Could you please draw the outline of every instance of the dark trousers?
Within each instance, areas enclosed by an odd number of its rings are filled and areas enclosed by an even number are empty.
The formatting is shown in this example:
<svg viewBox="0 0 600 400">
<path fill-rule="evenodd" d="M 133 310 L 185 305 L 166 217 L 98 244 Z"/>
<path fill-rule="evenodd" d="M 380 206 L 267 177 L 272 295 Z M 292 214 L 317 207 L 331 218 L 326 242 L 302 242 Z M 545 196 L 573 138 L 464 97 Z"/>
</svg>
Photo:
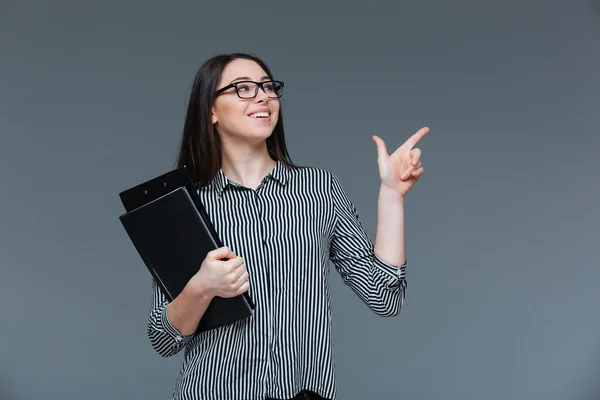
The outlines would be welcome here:
<svg viewBox="0 0 600 400">
<path fill-rule="evenodd" d="M 303 390 L 297 395 L 291 399 L 284 399 L 287 400 L 328 400 L 311 391 Z M 268 398 L 264 400 L 285 400 L 283 399 L 276 399 Z"/>
</svg>

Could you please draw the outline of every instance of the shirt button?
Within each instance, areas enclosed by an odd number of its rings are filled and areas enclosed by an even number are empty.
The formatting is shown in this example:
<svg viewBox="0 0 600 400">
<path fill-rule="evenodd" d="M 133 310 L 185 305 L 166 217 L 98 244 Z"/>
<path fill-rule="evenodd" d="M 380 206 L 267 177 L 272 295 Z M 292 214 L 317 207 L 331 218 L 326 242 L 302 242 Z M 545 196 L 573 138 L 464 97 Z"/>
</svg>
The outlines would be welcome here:
<svg viewBox="0 0 600 400">
<path fill-rule="evenodd" d="M 178 335 L 175 339 L 176 339 L 176 341 L 180 342 L 182 339 L 182 337 Z"/>
</svg>

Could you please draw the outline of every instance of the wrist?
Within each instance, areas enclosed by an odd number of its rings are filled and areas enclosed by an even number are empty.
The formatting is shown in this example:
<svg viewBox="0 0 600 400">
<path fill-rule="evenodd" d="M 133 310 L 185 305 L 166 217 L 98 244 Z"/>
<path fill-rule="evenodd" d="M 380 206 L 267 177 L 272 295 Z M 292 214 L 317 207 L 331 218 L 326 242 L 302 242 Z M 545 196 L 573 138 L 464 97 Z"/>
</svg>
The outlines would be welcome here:
<svg viewBox="0 0 600 400">
<path fill-rule="evenodd" d="M 402 204 L 404 203 L 405 196 L 399 193 L 395 190 L 383 185 L 380 186 L 379 195 L 379 199 L 385 201 Z"/>
<path fill-rule="evenodd" d="M 214 297 L 211 293 L 204 280 L 202 279 L 197 279 L 200 277 L 196 276 L 184 287 L 182 293 L 190 300 L 196 302 L 208 301 Z"/>
</svg>

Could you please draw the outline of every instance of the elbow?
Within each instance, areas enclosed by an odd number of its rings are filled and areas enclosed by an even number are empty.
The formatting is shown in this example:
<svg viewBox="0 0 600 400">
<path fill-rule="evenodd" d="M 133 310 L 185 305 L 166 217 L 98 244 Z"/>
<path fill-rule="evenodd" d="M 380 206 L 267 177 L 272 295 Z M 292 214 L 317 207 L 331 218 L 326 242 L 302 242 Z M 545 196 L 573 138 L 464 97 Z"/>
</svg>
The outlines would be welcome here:
<svg viewBox="0 0 600 400">
<path fill-rule="evenodd" d="M 400 288 L 395 291 L 391 291 L 383 295 L 373 297 L 369 304 L 369 308 L 378 316 L 386 318 L 396 317 L 400 315 L 404 303 L 405 295 L 404 288 Z"/>
<path fill-rule="evenodd" d="M 163 358 L 169 358 L 177 354 L 179 352 L 171 350 L 169 351 L 164 351 L 156 350 L 156 353 L 162 357 Z"/>
<path fill-rule="evenodd" d="M 401 307 L 397 305 L 387 305 L 387 306 L 380 307 L 382 306 L 376 307 L 370 307 L 373 312 L 377 315 L 384 318 L 389 318 L 396 317 L 400 314 L 401 310 Z"/>
<path fill-rule="evenodd" d="M 154 341 L 151 341 L 151 343 L 152 347 L 157 354 L 163 358 L 168 358 L 173 356 L 177 354 L 180 350 L 180 348 L 177 348 L 171 345 L 163 345 Z"/>
<path fill-rule="evenodd" d="M 148 319 L 146 328 L 147 332 L 147 336 L 154 351 L 163 358 L 167 358 L 175 355 L 178 353 L 185 347 L 186 341 L 168 322 L 166 315 L 166 307 L 163 307 L 153 310 Z"/>
<path fill-rule="evenodd" d="M 147 334 L 148 338 L 153 349 L 157 354 L 164 358 L 168 358 L 177 354 L 182 348 L 182 346 L 178 346 L 179 343 L 173 341 L 171 337 L 163 332 L 158 331 L 149 327 Z"/>
</svg>

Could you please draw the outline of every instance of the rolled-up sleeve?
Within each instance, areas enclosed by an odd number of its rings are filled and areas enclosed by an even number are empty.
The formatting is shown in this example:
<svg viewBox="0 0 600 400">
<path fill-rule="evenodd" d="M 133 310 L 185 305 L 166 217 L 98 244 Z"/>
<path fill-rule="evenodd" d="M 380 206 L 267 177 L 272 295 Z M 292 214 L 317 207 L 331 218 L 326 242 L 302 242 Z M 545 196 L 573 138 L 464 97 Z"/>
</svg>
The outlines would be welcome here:
<svg viewBox="0 0 600 400">
<path fill-rule="evenodd" d="M 331 198 L 335 212 L 335 221 L 330 244 L 330 258 L 345 284 L 349 286 L 372 311 L 381 316 L 395 316 L 399 314 L 404 302 L 406 290 L 406 264 L 399 266 L 392 265 L 379 258 L 374 252 L 374 245 L 363 228 L 356 209 L 344 190 L 336 176 L 332 174 L 331 179 Z"/>
<path fill-rule="evenodd" d="M 186 344 L 194 337 L 194 334 L 190 335 L 182 335 L 169 321 L 167 315 L 167 309 L 169 305 L 169 301 L 160 289 L 155 280 L 153 280 L 152 285 L 153 294 L 152 297 L 152 305 L 147 326 L 147 333 L 152 346 L 158 354 L 164 357 L 168 357 L 176 354 L 184 348 Z"/>
</svg>

